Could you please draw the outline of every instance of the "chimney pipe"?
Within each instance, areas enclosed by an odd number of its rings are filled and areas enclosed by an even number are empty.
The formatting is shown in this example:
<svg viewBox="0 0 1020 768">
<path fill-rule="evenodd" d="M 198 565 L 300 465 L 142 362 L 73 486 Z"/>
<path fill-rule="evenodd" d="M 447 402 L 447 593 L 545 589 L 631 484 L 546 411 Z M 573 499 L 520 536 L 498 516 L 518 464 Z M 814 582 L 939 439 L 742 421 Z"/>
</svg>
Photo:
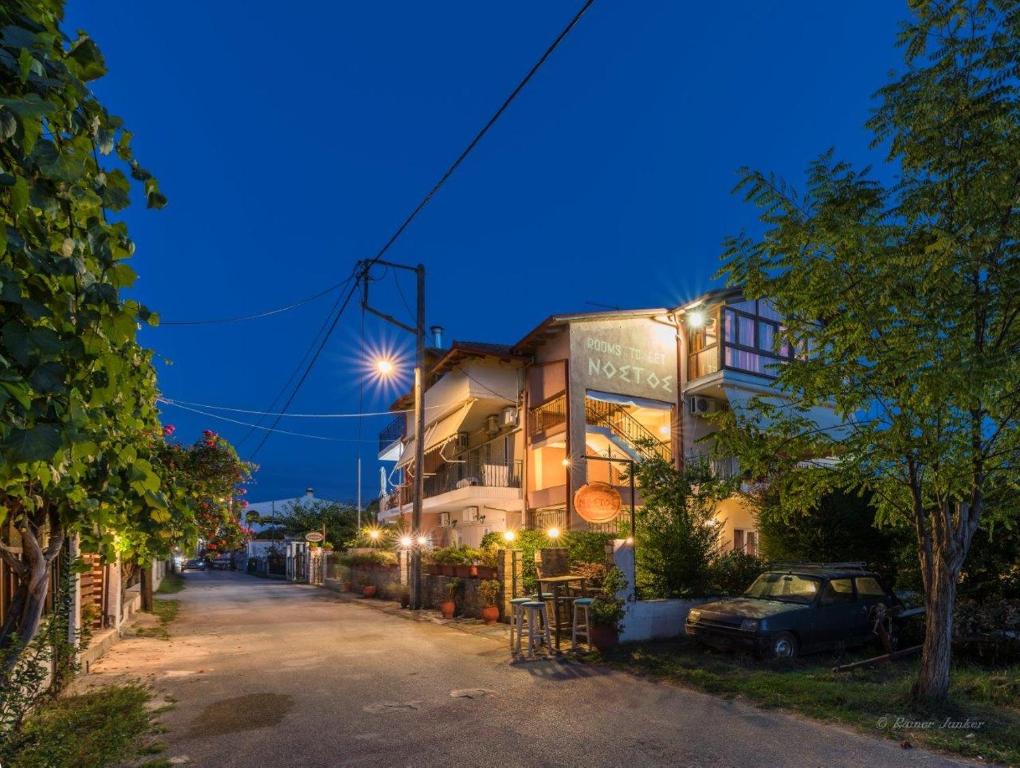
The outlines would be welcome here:
<svg viewBox="0 0 1020 768">
<path fill-rule="evenodd" d="M 435 348 L 442 349 L 443 345 L 443 334 L 444 328 L 440 325 L 433 325 L 430 329 L 433 336 L 433 344 Z"/>
</svg>

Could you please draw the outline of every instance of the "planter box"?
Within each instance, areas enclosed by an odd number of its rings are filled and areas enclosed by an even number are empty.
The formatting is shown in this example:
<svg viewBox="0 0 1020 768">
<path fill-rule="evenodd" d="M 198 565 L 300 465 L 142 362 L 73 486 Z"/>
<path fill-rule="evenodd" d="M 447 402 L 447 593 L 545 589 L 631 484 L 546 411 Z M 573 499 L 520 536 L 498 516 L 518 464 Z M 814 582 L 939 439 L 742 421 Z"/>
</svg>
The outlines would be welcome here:
<svg viewBox="0 0 1020 768">
<path fill-rule="evenodd" d="M 466 579 L 472 577 L 473 566 L 467 565 L 456 565 L 454 568 L 454 575 L 459 578 Z"/>
<path fill-rule="evenodd" d="M 498 576 L 498 569 L 492 566 L 478 565 L 473 568 L 476 578 L 487 580 L 494 579 Z"/>
</svg>

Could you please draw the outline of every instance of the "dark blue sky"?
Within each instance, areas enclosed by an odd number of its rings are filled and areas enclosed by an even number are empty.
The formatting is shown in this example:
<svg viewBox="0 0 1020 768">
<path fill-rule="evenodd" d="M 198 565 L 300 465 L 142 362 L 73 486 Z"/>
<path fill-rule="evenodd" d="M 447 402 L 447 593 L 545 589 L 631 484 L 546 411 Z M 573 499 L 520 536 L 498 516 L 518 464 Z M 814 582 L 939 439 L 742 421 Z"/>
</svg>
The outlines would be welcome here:
<svg viewBox="0 0 1020 768">
<path fill-rule="evenodd" d="M 600 0 L 390 254 L 393 260 L 427 264 L 429 322 L 444 324 L 448 336 L 510 343 L 551 313 L 594 309 L 591 303 L 625 306 L 674 305 L 711 287 L 723 236 L 755 225 L 755 211 L 731 194 L 739 166 L 750 165 L 799 181 L 807 162 L 831 146 L 851 162 L 881 164 L 863 127 L 875 91 L 902 60 L 893 40 L 905 7 L 885 0 L 848 4 L 805 2 L 689 2 Z M 137 247 L 137 296 L 168 320 L 231 316 L 285 304 L 346 278 L 355 260 L 371 256 L 497 106 L 581 4 L 577 2 L 350 3 L 250 0 L 160 3 L 70 0 L 67 29 L 85 28 L 101 46 L 111 72 L 94 89 L 134 133 L 136 154 L 158 176 L 171 204 L 161 212 L 134 209 L 126 216 Z M 146 329 L 142 341 L 173 364 L 157 366 L 163 391 L 169 398 L 246 409 L 265 409 L 304 353 L 333 302 L 326 297 L 283 315 L 235 325 Z M 286 418 L 280 428 L 332 437 L 330 442 L 275 434 L 262 449 L 252 500 L 294 496 L 311 484 L 321 497 L 354 498 L 356 452 L 363 454 L 366 499 L 378 490 L 375 435 L 386 418 L 321 420 Z M 360 409 L 361 317 L 356 307 L 347 313 L 291 409 L 297 412 L 348 412 Z M 247 428 L 168 407 L 164 416 L 187 442 L 208 426 L 238 442 Z M 379 285 L 376 302 L 408 318 L 391 280 Z M 400 333 L 366 322 L 370 344 L 403 344 Z M 365 390 L 364 410 L 384 410 L 390 398 L 373 387 Z M 239 446 L 244 456 L 256 446 L 260 432 Z M 413 302 L 413 282 L 406 280 L 403 293 Z M 222 412 L 242 422 L 254 417 Z"/>
</svg>

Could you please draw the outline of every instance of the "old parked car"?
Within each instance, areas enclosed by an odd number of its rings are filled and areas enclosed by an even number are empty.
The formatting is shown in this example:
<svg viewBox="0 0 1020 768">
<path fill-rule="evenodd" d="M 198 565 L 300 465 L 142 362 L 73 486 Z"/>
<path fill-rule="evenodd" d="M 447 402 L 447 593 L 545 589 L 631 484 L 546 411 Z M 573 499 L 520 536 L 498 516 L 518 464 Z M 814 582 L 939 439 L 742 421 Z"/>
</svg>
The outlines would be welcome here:
<svg viewBox="0 0 1020 768">
<path fill-rule="evenodd" d="M 873 637 L 876 607 L 879 603 L 894 611 L 901 607 L 900 602 L 876 574 L 859 564 L 787 565 L 760 575 L 741 597 L 711 602 L 693 608 L 688 615 L 686 625 L 687 634 L 704 643 L 719 647 L 738 647 L 773 658 L 793 658 L 800 653 L 867 644 Z"/>
</svg>

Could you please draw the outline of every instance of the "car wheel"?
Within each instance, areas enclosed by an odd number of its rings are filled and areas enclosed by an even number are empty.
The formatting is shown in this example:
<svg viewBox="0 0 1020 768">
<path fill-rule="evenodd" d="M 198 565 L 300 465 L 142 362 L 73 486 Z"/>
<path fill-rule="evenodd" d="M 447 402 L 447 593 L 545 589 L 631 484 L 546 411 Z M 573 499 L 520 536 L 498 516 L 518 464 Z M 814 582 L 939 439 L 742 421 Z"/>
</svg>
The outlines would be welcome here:
<svg viewBox="0 0 1020 768">
<path fill-rule="evenodd" d="M 797 656 L 798 648 L 798 644 L 795 636 L 788 632 L 780 632 L 772 638 L 770 645 L 770 657 L 776 659 L 792 659 Z"/>
</svg>

